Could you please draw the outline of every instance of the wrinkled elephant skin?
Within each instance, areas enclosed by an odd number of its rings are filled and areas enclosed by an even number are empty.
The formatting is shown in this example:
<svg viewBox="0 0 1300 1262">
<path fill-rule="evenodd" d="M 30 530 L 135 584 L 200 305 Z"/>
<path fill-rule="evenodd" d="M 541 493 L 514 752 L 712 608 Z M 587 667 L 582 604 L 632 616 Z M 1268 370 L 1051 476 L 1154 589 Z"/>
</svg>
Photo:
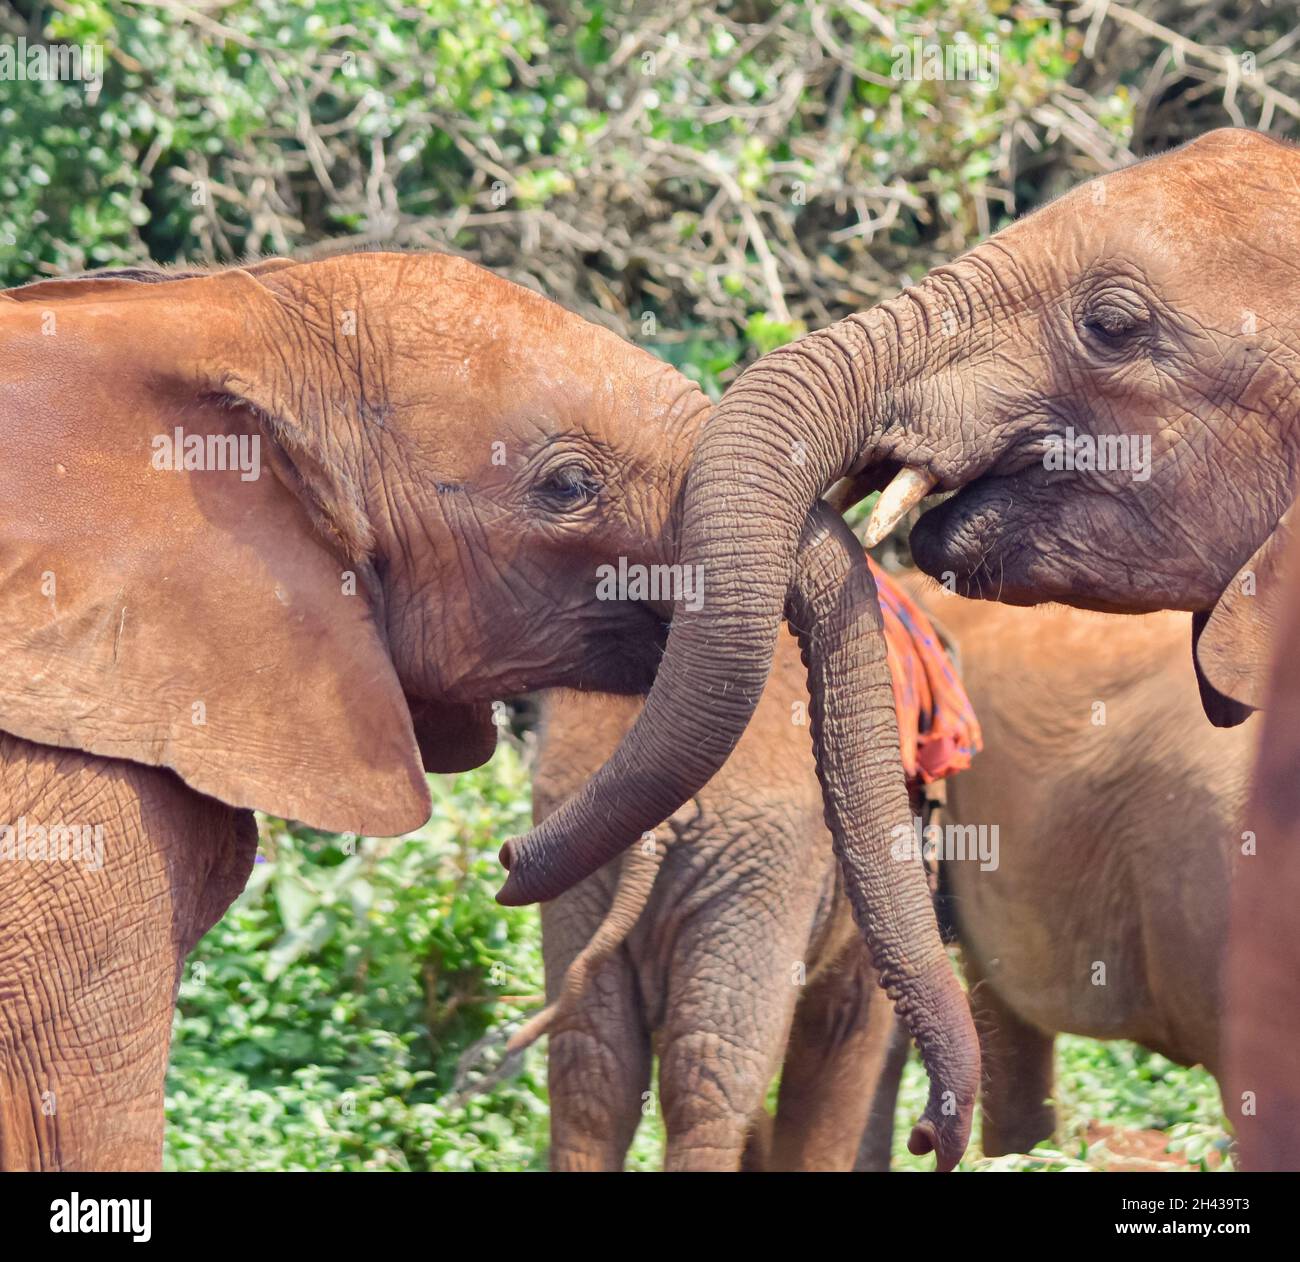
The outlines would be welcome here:
<svg viewBox="0 0 1300 1262">
<path fill-rule="evenodd" d="M 651 684 L 666 635 L 665 610 L 643 601 L 598 599 L 597 566 L 670 561 L 681 474 L 708 403 L 696 387 L 661 361 L 527 291 L 450 256 L 357 254 L 306 265 L 277 260 L 214 274 L 130 273 L 32 284 L 0 295 L 0 464 L 5 480 L 0 517 L 0 830 L 5 886 L 0 932 L 0 1167 L 25 1169 L 153 1168 L 161 1161 L 162 1088 L 174 997 L 185 955 L 243 887 L 255 850 L 254 807 L 328 829 L 384 835 L 420 826 L 431 809 L 424 770 L 452 771 L 486 761 L 496 741 L 490 699 L 540 685 L 641 692 Z"/>
</svg>

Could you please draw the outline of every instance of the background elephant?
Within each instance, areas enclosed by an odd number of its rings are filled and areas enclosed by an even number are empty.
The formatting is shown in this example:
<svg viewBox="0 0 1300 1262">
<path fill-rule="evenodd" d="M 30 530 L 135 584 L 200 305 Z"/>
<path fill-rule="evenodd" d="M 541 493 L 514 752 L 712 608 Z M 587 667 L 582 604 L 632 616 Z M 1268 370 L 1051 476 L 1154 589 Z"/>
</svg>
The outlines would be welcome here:
<svg viewBox="0 0 1300 1262">
<path fill-rule="evenodd" d="M 968 831 L 949 835 L 969 846 L 974 828 L 997 829 L 997 866 L 987 871 L 976 858 L 948 857 L 941 864 L 941 888 L 959 940 L 982 1049 L 982 1147 L 987 1156 L 1027 1151 L 1054 1132 L 1053 1044 L 1056 1032 L 1134 1040 L 1181 1064 L 1202 1064 L 1222 1080 L 1223 988 L 1233 872 L 1255 861 L 1244 815 L 1257 720 L 1227 731 L 1214 728 L 1202 714 L 1196 678 L 1186 654 L 1187 618 L 1170 612 L 1125 619 L 1062 608 L 1026 610 L 950 597 L 915 580 L 908 587 L 956 642 L 964 682 L 980 719 L 986 746 L 971 768 L 949 781 L 942 822 Z M 888 1155 L 893 1089 L 867 1137 L 872 1153 Z M 1229 1100 L 1226 1110 L 1234 1127 L 1239 1119 Z"/>
<path fill-rule="evenodd" d="M 1056 1031 L 1138 1041 L 1182 1064 L 1200 1063 L 1221 1076 L 1222 993 L 1231 875 L 1243 845 L 1241 821 L 1256 723 L 1224 732 L 1206 722 L 1186 649 L 1186 618 L 1172 613 L 1125 619 L 1071 610 L 1026 611 L 943 596 L 914 577 L 905 586 L 956 640 L 965 682 L 984 730 L 984 753 L 948 784 L 943 823 L 997 829 L 997 868 L 985 871 L 977 857 L 942 865 L 944 898 L 960 940 L 983 1050 L 983 1151 L 991 1156 L 1028 1150 L 1053 1133 L 1053 1044 Z M 805 734 L 788 717 L 806 694 L 789 640 L 782 638 L 767 693 L 732 758 L 692 805 L 668 822 L 661 870 L 637 848 L 543 909 L 548 995 L 554 1006 L 524 1034 L 551 1033 L 552 1164 L 558 1169 L 618 1169 L 643 1110 L 653 1046 L 658 1055 L 670 1167 L 744 1168 L 841 1169 L 852 1155 L 845 1130 L 869 1115 L 861 1168 L 888 1168 L 897 1086 L 908 1040 L 890 1043 L 866 961 L 842 927 L 842 899 L 827 864 Z M 560 694 L 547 698 L 535 777 L 535 811 L 544 818 L 625 733 L 639 703 Z M 758 1108 L 779 1068 L 782 1095 L 770 1135 Z M 565 973 L 580 954 L 590 957 L 577 987 Z M 745 867 L 714 856 L 743 845 Z M 807 990 L 794 985 L 800 964 L 807 967 Z M 596 953 L 590 947 L 616 921 Z"/>
<path fill-rule="evenodd" d="M 692 708 L 699 693 L 738 686 L 739 704 L 758 699 L 750 684 L 767 666 L 808 508 L 839 478 L 851 479 L 843 505 L 889 483 L 868 534 L 875 539 L 931 488 L 959 492 L 923 516 L 912 537 L 919 566 L 964 592 L 1025 604 L 1049 599 L 1119 613 L 1171 608 L 1193 611 L 1205 709 L 1219 723 L 1239 722 L 1263 696 L 1284 534 L 1278 524 L 1294 497 L 1297 462 L 1294 383 L 1300 372 L 1300 156 L 1291 145 L 1236 129 L 1212 132 L 1173 152 L 1091 181 L 1003 230 L 895 298 L 767 354 L 732 384 L 694 453 L 682 509 L 681 560 L 707 567 L 716 594 L 707 607 L 675 624 L 645 717 L 582 795 L 517 846 L 516 860 L 532 874 L 556 872 L 557 855 L 577 850 L 584 861 L 564 866 L 565 883 L 577 879 L 656 821 L 654 812 L 618 809 L 618 771 L 630 762 L 650 769 L 677 757 L 672 734 L 699 730 Z M 710 526 L 716 507 L 743 487 L 747 512 L 723 538 Z M 830 728 L 821 761 L 835 763 L 863 734 L 847 723 Z M 847 790 L 822 778 L 830 811 Z M 540 874 L 523 888 L 557 893 Z"/>
<path fill-rule="evenodd" d="M 725 766 L 694 799 L 629 852 L 542 908 L 548 1006 L 509 1041 L 514 1054 L 547 1032 L 553 1169 L 620 1169 L 648 1098 L 652 1049 L 658 1060 L 669 1169 L 847 1170 L 851 1167 L 895 1014 L 858 935 L 834 864 L 808 732 L 811 706 L 796 639 L 783 633 L 756 716 Z M 881 592 L 906 766 L 920 810 L 920 783 L 967 764 L 980 739 L 969 704 L 921 613 L 886 583 Z M 534 813 L 544 820 L 617 745 L 637 715 L 639 700 L 552 692 L 543 699 L 534 782 Z M 774 1121 L 765 1113 L 766 1092 L 780 1071 L 780 1094 Z M 918 853 L 891 853 L 889 861 L 922 870 Z"/>
<path fill-rule="evenodd" d="M 385 835 L 421 825 L 431 809 L 424 772 L 478 765 L 494 747 L 489 698 L 541 684 L 642 691 L 650 682 L 665 637 L 661 612 L 641 602 L 597 600 L 593 567 L 623 557 L 652 563 L 670 546 L 675 484 L 708 403 L 695 386 L 658 360 L 531 293 L 449 256 L 360 254 L 299 266 L 283 260 L 211 275 L 129 274 L 37 283 L 0 298 L 4 361 L 0 463 L 5 472 L 0 617 L 0 839 L 6 876 L 0 938 L 6 988 L 0 1030 L 0 1165 L 23 1168 L 149 1167 L 160 1160 L 162 1088 L 175 990 L 185 954 L 244 885 L 256 847 L 252 806 L 326 828 Z M 259 453 L 261 466 L 171 467 L 156 458 L 178 427 L 208 452 Z M 77 850 L 84 831 L 103 840 L 100 863 Z"/>
<path fill-rule="evenodd" d="M 658 1058 L 659 1097 L 667 1134 L 666 1169 L 680 1170 L 788 1169 L 851 1169 L 865 1121 L 870 1089 L 895 1021 L 839 886 L 809 740 L 806 683 L 794 637 L 782 633 L 768 685 L 752 722 L 731 757 L 705 789 L 655 831 L 653 847 L 636 846 L 583 883 L 542 906 L 547 995 L 554 1003 L 565 990 L 567 970 L 594 939 L 629 884 L 640 885 L 612 941 L 605 943 L 574 999 L 546 1019 L 553 1170 L 619 1170 L 650 1099 L 652 1054 Z M 534 816 L 543 819 L 585 782 L 620 740 L 642 706 L 638 699 L 549 692 L 542 705 L 534 784 Z M 780 1070 L 782 1086 L 774 1123 L 764 1113 L 767 1093 Z"/>
</svg>

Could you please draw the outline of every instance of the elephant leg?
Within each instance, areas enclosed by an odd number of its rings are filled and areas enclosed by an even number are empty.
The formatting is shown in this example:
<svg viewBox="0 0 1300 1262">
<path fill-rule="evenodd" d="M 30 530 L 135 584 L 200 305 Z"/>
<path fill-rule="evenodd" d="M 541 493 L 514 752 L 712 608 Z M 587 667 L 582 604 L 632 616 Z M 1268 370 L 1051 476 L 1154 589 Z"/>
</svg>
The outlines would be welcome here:
<svg viewBox="0 0 1300 1262">
<path fill-rule="evenodd" d="M 784 1064 L 773 1139 L 772 1169 L 786 1171 L 845 1171 L 852 1170 L 894 1025 L 894 1011 L 856 937 L 834 962 L 808 985 L 797 1007 Z"/>
<path fill-rule="evenodd" d="M 911 1041 L 904 1026 L 895 1018 L 884 1061 L 873 1096 L 871 1107 L 854 1166 L 856 1172 L 887 1172 L 891 1167 L 894 1129 L 898 1092 L 911 1047 Z"/>
<path fill-rule="evenodd" d="M 172 773 L 40 746 L 0 734 L 0 825 L 4 857 L 0 937 L 0 1168 L 24 1170 L 140 1170 L 161 1165 L 164 1085 L 174 1004 L 184 957 L 244 886 L 257 846 L 252 813 L 229 808 L 189 789 Z"/>
<path fill-rule="evenodd" d="M 697 933 L 683 933 L 673 953 L 666 1009 L 668 1016 L 659 1039 L 659 1085 L 667 1137 L 665 1168 L 671 1171 L 737 1171 L 766 1162 L 770 1136 L 765 1107 L 768 1090 L 780 1065 L 800 988 L 797 983 L 807 950 L 807 922 L 800 907 L 783 908 L 775 901 L 770 916 L 737 895 L 719 912 L 713 912 Z"/>
<path fill-rule="evenodd" d="M 548 1042 L 548 1074 L 552 1171 L 621 1171 L 650 1094 L 651 1048 L 631 960 L 625 949 L 618 949 L 595 970 L 577 1003 L 551 1029 Z M 566 969 L 600 923 L 610 897 L 588 881 L 542 907 L 548 1000 L 559 994 Z"/>
<path fill-rule="evenodd" d="M 766 1162 L 767 1124 L 762 1120 L 763 1100 L 776 1071 L 779 1048 L 762 1049 L 734 1043 L 715 1028 L 681 1033 L 664 1044 L 660 1057 L 660 1093 L 667 1133 L 665 1167 L 667 1171 L 737 1172 L 743 1168 L 752 1170 Z"/>
<path fill-rule="evenodd" d="M 1054 1037 L 1023 1021 L 1005 1004 L 988 980 L 978 980 L 968 964 L 972 1011 L 980 1037 L 983 1062 L 982 1105 L 982 1148 L 987 1157 L 1028 1152 L 1038 1143 L 1050 1138 L 1056 1129 L 1055 1111 L 1051 1101 L 1054 1079 Z"/>
<path fill-rule="evenodd" d="M 752 1118 L 741 1161 L 741 1172 L 765 1172 L 772 1169 L 771 1157 L 774 1134 L 774 1119 L 764 1106 Z"/>
</svg>

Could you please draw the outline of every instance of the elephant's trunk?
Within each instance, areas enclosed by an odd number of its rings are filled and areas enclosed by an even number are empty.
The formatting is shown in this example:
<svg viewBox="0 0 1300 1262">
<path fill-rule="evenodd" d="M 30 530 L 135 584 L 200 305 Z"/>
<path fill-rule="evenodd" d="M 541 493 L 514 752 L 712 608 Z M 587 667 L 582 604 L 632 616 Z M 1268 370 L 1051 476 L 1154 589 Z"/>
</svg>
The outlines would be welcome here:
<svg viewBox="0 0 1300 1262">
<path fill-rule="evenodd" d="M 764 686 L 788 594 L 801 599 L 793 584 L 801 537 L 811 507 L 835 480 L 885 458 L 925 468 L 919 437 L 889 423 L 907 412 L 908 361 L 923 369 L 933 313 L 927 294 L 910 293 L 767 355 L 741 375 L 704 428 L 686 480 L 679 563 L 702 566 L 706 585 L 701 608 L 676 613 L 662 665 L 644 711 L 616 753 L 579 794 L 525 838 L 507 844 L 503 857 L 512 874 L 499 898 L 510 903 L 550 898 L 590 873 L 668 816 L 712 777 L 741 735 Z M 865 628 L 835 617 L 824 632 L 806 625 L 824 718 L 818 742 L 831 817 L 856 915 L 930 1068 L 935 1093 L 911 1141 L 922 1149 L 934 1148 L 944 1169 L 954 1165 L 966 1143 L 979 1057 L 969 1013 L 943 954 L 919 872 L 879 866 L 891 840 L 881 824 L 909 818 L 896 801 L 883 815 L 871 803 L 875 773 L 898 754 L 878 620 Z M 867 663 L 847 640 L 865 638 L 875 638 L 879 661 Z M 868 732 L 852 728 L 869 713 L 875 717 Z M 902 788 L 895 768 L 892 791 Z"/>
<path fill-rule="evenodd" d="M 862 549 L 841 519 L 824 505 L 811 514 L 800 546 L 787 614 L 808 666 L 813 747 L 824 792 L 825 816 L 850 904 L 885 989 L 916 1042 L 931 1081 L 928 1104 L 908 1143 L 914 1155 L 935 1151 L 939 1170 L 952 1170 L 966 1148 L 979 1073 L 979 1047 L 966 998 L 954 974 L 939 935 L 922 864 L 914 853 L 910 802 L 897 753 L 898 737 L 883 627 L 874 580 L 863 562 Z M 897 858 L 887 840 L 891 837 L 907 843 Z"/>
<path fill-rule="evenodd" d="M 861 462 L 860 453 L 881 456 L 887 385 L 900 375 L 893 364 L 882 366 L 876 354 L 902 354 L 895 337 L 872 338 L 872 329 L 885 320 L 890 330 L 906 325 L 909 303 L 890 319 L 881 308 L 862 318 L 853 317 L 764 357 L 744 373 L 706 423 L 686 478 L 678 562 L 704 578 L 700 607 L 675 611 L 664 657 L 644 710 L 615 753 L 579 793 L 523 838 L 507 842 L 500 857 L 511 875 L 497 898 L 508 905 L 550 899 L 590 874 L 669 816 L 713 777 L 742 735 L 766 682 L 805 517 L 827 486 Z"/>
</svg>

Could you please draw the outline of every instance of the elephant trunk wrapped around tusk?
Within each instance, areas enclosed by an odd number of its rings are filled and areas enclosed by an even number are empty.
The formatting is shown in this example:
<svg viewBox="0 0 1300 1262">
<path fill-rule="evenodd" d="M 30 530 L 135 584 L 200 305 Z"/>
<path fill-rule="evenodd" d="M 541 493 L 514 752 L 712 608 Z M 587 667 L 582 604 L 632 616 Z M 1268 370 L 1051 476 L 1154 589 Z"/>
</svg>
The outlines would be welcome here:
<svg viewBox="0 0 1300 1262">
<path fill-rule="evenodd" d="M 881 494 L 870 516 L 863 537 L 864 545 L 869 548 L 877 545 L 888 535 L 907 512 L 918 504 L 932 489 L 938 481 L 936 477 L 922 470 L 904 467 L 891 481 Z"/>
</svg>

